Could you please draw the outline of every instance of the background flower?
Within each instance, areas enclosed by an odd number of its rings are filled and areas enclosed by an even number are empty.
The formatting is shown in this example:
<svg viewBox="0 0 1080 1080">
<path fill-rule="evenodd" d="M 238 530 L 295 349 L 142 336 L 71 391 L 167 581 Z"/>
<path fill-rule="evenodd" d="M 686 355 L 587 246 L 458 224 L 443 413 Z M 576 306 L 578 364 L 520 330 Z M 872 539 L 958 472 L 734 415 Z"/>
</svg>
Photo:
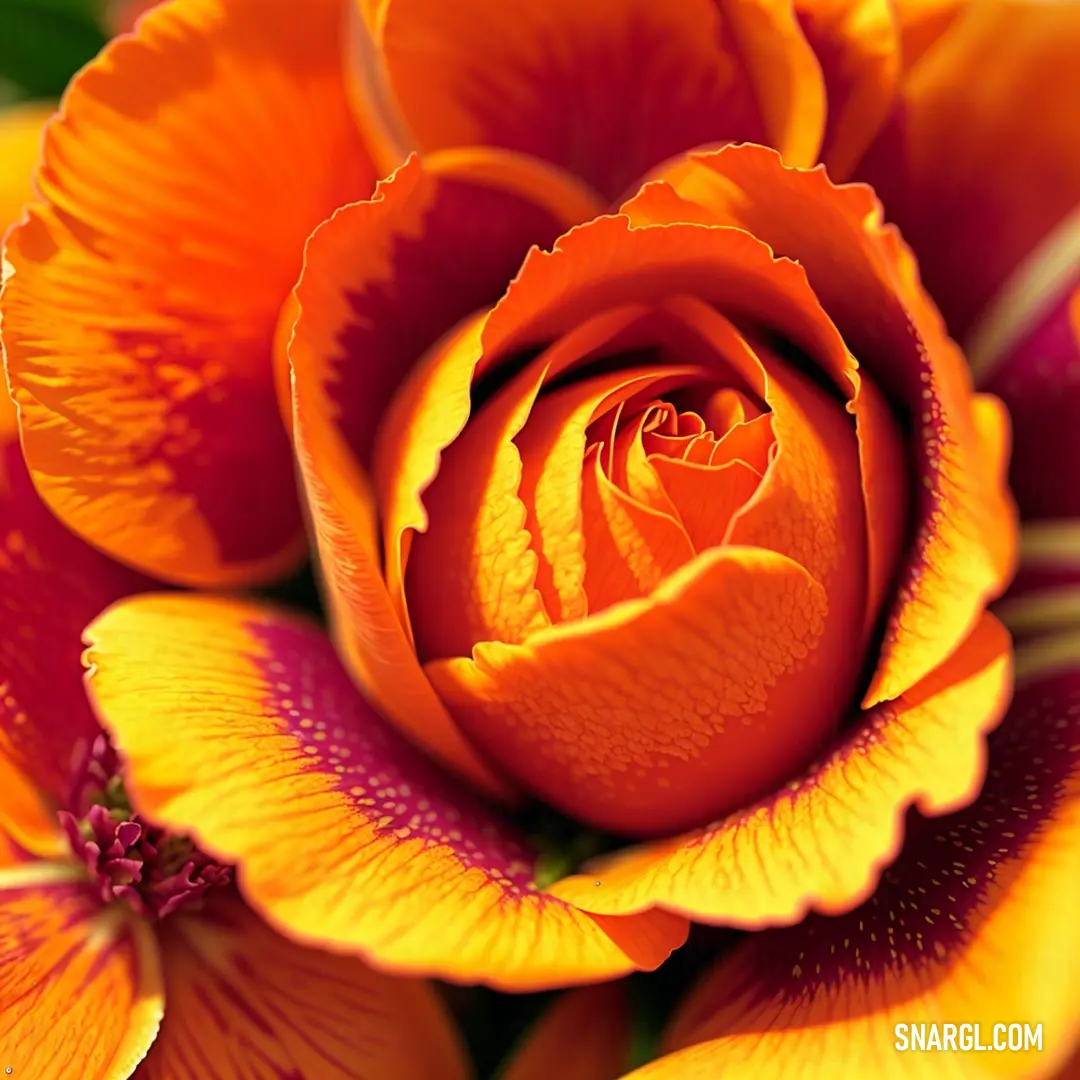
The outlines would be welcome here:
<svg viewBox="0 0 1080 1080">
<path fill-rule="evenodd" d="M 147 1080 L 196 1073 L 218 1080 L 238 1080 L 256 1066 L 305 1080 L 462 1078 L 470 1071 L 444 1008 L 431 986 L 378 974 L 357 960 L 304 949 L 266 926 L 236 895 L 231 869 L 210 861 L 184 837 L 162 829 L 130 807 L 121 763 L 101 731 L 83 691 L 81 630 L 93 616 L 120 597 L 158 585 L 84 544 L 53 517 L 34 491 L 17 442 L 14 410 L 6 395 L 0 401 L 0 794 L 0 1040 L 6 1070 L 47 1080 Z M 26 196 L 48 105 L 36 103 L 0 112 L 0 213 L 12 219 Z"/>
<path fill-rule="evenodd" d="M 376 973 L 357 960 L 318 953 L 289 942 L 260 921 L 229 886 L 232 871 L 212 863 L 183 837 L 157 827 L 128 804 L 120 763 L 101 733 L 83 691 L 79 633 L 89 618 L 118 597 L 154 584 L 98 554 L 64 529 L 38 500 L 9 430 L 3 440 L 0 467 L 0 665 L 0 967 L 0 1038 L 13 1071 L 50 1079 L 121 1080 L 133 1073 L 142 1080 L 195 1070 L 219 1080 L 240 1080 L 256 1061 L 303 1079 L 466 1077 L 468 1068 L 441 1005 L 430 987 Z"/>
<path fill-rule="evenodd" d="M 70 527 L 110 554 L 162 579 L 190 585 L 234 585 L 284 576 L 298 566 L 306 548 L 288 437 L 280 421 L 270 360 L 279 310 L 299 271 L 307 233 L 341 203 L 369 195 L 376 178 L 348 112 L 340 71 L 340 2 L 321 0 L 308 4 L 186 0 L 161 6 L 144 17 L 137 37 L 121 36 L 72 81 L 60 104 L 63 118 L 47 130 L 37 186 L 44 199 L 7 241 L 7 258 L 15 269 L 4 292 L 6 363 L 22 413 L 23 447 L 42 498 Z"/>
</svg>

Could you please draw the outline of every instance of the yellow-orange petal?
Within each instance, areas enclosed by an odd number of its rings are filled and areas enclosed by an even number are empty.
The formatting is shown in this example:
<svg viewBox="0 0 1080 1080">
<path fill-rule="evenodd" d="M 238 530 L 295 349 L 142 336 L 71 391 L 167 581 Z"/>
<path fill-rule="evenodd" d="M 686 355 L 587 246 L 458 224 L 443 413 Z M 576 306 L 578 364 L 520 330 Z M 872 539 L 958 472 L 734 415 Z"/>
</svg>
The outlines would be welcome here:
<svg viewBox="0 0 1080 1080">
<path fill-rule="evenodd" d="M 925 814 L 945 814 L 972 801 L 982 782 L 985 764 L 984 735 L 1002 719 L 1011 686 L 1010 641 L 997 619 L 987 614 L 973 634 L 944 665 L 898 699 L 865 714 L 825 759 L 778 792 L 718 822 L 675 839 L 639 846 L 596 861 L 585 873 L 556 882 L 551 891 L 589 910 L 611 914 L 647 910 L 656 904 L 703 921 L 752 929 L 796 922 L 811 909 L 833 913 L 849 910 L 872 892 L 883 866 L 896 856 L 901 844 L 904 811 L 913 804 Z"/>
<path fill-rule="evenodd" d="M 932 822 L 915 819 L 905 850 L 867 903 L 839 919 L 812 916 L 799 926 L 754 935 L 702 982 L 681 1008 L 667 1039 L 669 1048 L 679 1051 L 632 1075 L 635 1080 L 704 1080 L 719 1075 L 728 1080 L 775 1080 L 795 1074 L 806 1080 L 872 1076 L 887 1080 L 974 1080 L 1053 1077 L 1080 1041 L 1080 928 L 1075 917 L 1080 891 L 1080 639 L 1074 632 L 1017 652 L 1018 692 L 1005 722 L 991 738 L 988 779 L 979 800 L 963 812 Z M 1014 1053 L 904 1052 L 897 1046 L 899 1024 L 979 1024 L 981 1043 L 993 1045 L 996 1024 L 1041 1024 L 1041 1046 Z"/>
<path fill-rule="evenodd" d="M 795 560 L 764 549 L 729 546 L 709 549 L 665 579 L 648 597 L 625 601 L 588 618 L 538 632 L 521 646 L 492 642 L 477 644 L 472 657 L 429 662 L 425 668 L 460 724 L 531 789 L 567 813 L 612 830 L 640 835 L 663 833 L 754 798 L 806 764 L 840 714 L 851 687 L 838 685 L 833 671 L 847 666 L 851 641 L 830 634 L 825 591 Z"/>
<path fill-rule="evenodd" d="M 644 442 L 645 433 L 659 426 L 668 414 L 674 415 L 674 409 L 657 401 L 645 407 L 637 418 L 620 427 L 617 421 L 613 427 L 614 435 L 610 445 L 610 460 L 604 474 L 632 499 L 642 506 L 667 515 L 677 520 L 678 516 L 649 459 Z M 738 391 L 719 390 L 712 395 L 713 400 L 726 393 L 731 394 L 735 403 L 728 411 L 724 405 L 719 411 L 721 422 L 733 411 L 741 408 Z M 722 423 L 717 425 L 721 434 L 727 429 Z M 733 418 L 728 424 L 738 422 Z"/>
<path fill-rule="evenodd" d="M 567 812 L 617 830 L 658 832 L 688 826 L 756 797 L 808 763 L 846 705 L 863 624 L 862 525 L 853 435 L 846 441 L 843 407 L 779 362 L 774 382 L 787 403 L 785 441 L 789 448 L 770 483 L 770 495 L 790 509 L 793 522 L 770 519 L 768 499 L 747 509 L 738 543 L 780 550 L 787 560 L 747 552 L 751 570 L 730 555 L 730 566 L 689 564 L 654 612 L 649 598 L 608 614 L 604 621 L 539 631 L 520 644 L 478 643 L 472 658 L 440 659 L 425 668 L 459 724 L 509 772 Z M 480 377 L 497 374 L 500 361 L 569 333 L 597 313 L 644 303 L 666 304 L 668 317 L 696 312 L 724 322 L 710 304 L 763 322 L 818 356 L 830 356 L 838 380 L 847 376 L 850 359 L 795 264 L 775 260 L 767 247 L 742 230 L 685 225 L 634 228 L 621 216 L 596 220 L 563 236 L 552 253 L 534 252 L 484 327 Z M 747 638 L 770 643 L 745 669 L 714 658 L 718 639 L 730 645 L 746 625 Z M 702 621 L 702 635 L 684 646 L 671 642 L 671 627 L 685 616 Z M 749 612 L 761 601 L 763 618 L 756 626 L 720 591 L 728 580 Z M 707 613 L 692 611 L 699 586 L 717 606 Z M 645 694 L 632 690 L 638 679 L 649 679 Z M 785 754 L 774 752 L 782 730 Z M 778 613 L 799 612 L 794 624 Z M 728 322 L 728 338 L 739 338 Z"/>
<path fill-rule="evenodd" d="M 1080 49 L 1080 7 L 1072 3 L 1017 3 L 1012 0 L 976 0 L 958 12 L 945 9 L 946 29 L 904 76 L 897 111 L 855 174 L 871 183 L 918 258 L 923 281 L 943 313 L 953 336 L 963 344 L 979 316 L 1024 257 L 1080 203 L 1080 153 L 1073 119 L 1080 106 L 1080 70 L 1073 61 Z"/>
<path fill-rule="evenodd" d="M 867 593 L 865 638 L 869 642 L 887 605 L 891 600 L 898 567 L 902 565 L 903 548 L 910 538 L 911 498 L 907 447 L 901 426 L 884 396 L 872 380 L 862 379 L 851 403 L 855 416 L 867 540 Z"/>
<path fill-rule="evenodd" d="M 486 145 L 526 153 L 575 174 L 611 201 L 662 161 L 696 146 L 732 140 L 758 140 L 780 147 L 791 160 L 810 165 L 816 158 L 825 122 L 825 95 L 820 69 L 789 5 L 756 0 L 721 5 L 712 0 L 687 0 L 675 5 L 654 4 L 651 0 L 606 0 L 584 5 L 568 0 L 532 0 L 508 6 L 465 0 L 450 7 L 436 0 L 394 0 L 382 6 L 371 26 L 391 92 L 416 146 L 424 152 L 449 147 Z"/>
<path fill-rule="evenodd" d="M 844 393 L 851 389 L 858 368 L 808 284 L 804 271 L 790 260 L 775 257 L 767 244 L 739 228 L 717 228 L 708 211 L 682 199 L 666 184 L 654 183 L 615 214 L 578 226 L 559 238 L 553 251 L 532 251 L 484 327 L 484 353 L 476 374 L 487 377 L 502 362 L 541 343 L 559 339 L 591 316 L 614 308 L 646 303 L 681 311 L 683 297 L 693 297 L 722 311 L 738 312 L 789 341 L 820 363 L 829 377 Z M 654 202 L 666 194 L 671 199 L 658 207 Z"/>
<path fill-rule="evenodd" d="M 901 40 L 894 9 L 894 0 L 796 0 L 795 7 L 803 29 L 822 67 L 827 95 L 827 122 L 821 158 L 835 181 L 847 179 L 890 113 L 898 87 L 901 65 Z"/>
<path fill-rule="evenodd" d="M 682 354 L 674 366 L 625 364 L 622 369 L 553 388 L 534 406 L 528 423 L 516 441 L 522 462 L 520 497 L 526 509 L 526 523 L 540 559 L 535 582 L 553 621 L 579 618 L 616 600 L 641 592 L 598 504 L 601 484 L 610 501 L 617 499 L 604 467 L 615 446 L 587 461 L 590 424 L 616 422 L 625 404 L 636 396 L 658 393 L 681 377 L 693 375 L 696 356 Z M 584 320 L 537 358 L 538 363 L 549 357 L 557 362 L 548 368 L 548 380 L 557 377 L 567 366 L 560 362 L 572 350 L 574 364 L 634 352 L 635 348 L 661 344 L 651 336 L 654 312 L 641 305 L 619 305 Z M 675 534 L 678 524 L 668 517 L 668 544 L 688 558 L 693 554 L 687 538 Z"/>
<path fill-rule="evenodd" d="M 534 267 L 519 277 L 484 324 L 473 394 L 482 404 L 462 435 L 445 452 L 439 473 L 425 497 L 433 521 L 430 530 L 411 547 L 408 585 L 419 650 L 424 659 L 467 653 L 480 640 L 518 641 L 550 620 L 574 618 L 650 588 L 661 565 L 672 569 L 692 556 L 692 549 L 654 474 L 642 455 L 632 479 L 616 446 L 627 441 L 618 433 L 603 436 L 612 445 L 583 479 L 582 465 L 587 443 L 596 443 L 629 407 L 639 408 L 681 385 L 714 378 L 717 358 L 708 343 L 693 339 L 669 310 L 639 303 L 598 305 L 598 312 L 582 311 L 580 321 L 551 335 L 546 349 L 503 348 L 506 333 L 516 330 L 513 318 L 532 315 Z M 507 461 L 492 463 L 491 425 L 504 416 L 515 418 L 512 444 L 504 433 L 499 452 Z M 585 586 L 586 562 L 605 577 L 604 598 Z M 498 529 L 517 529 L 513 546 L 493 540 Z M 581 509 L 583 482 L 592 483 L 590 512 Z M 615 369 L 589 374 L 588 364 L 610 365 Z M 498 388 L 505 369 L 512 373 L 506 385 L 488 394 L 490 384 Z M 488 475 L 504 477 L 501 487 L 486 482 Z M 638 565 L 638 578 L 624 560 L 628 556 Z M 573 369 L 587 369 L 576 381 L 570 378 Z M 643 350 L 640 364 L 625 358 Z M 625 493 L 612 484 L 613 477 L 626 484 Z M 586 516 L 593 529 L 586 539 Z"/>
<path fill-rule="evenodd" d="M 162 594 L 116 604 L 88 629 L 91 697 L 128 764 L 128 783 L 135 805 L 152 820 L 195 837 L 206 850 L 239 866 L 239 885 L 251 906 L 294 940 L 359 954 L 381 969 L 522 990 L 602 980 L 640 968 L 655 968 L 686 938 L 686 921 L 660 912 L 629 919 L 594 919 L 536 889 L 533 879 L 534 855 L 477 798 L 436 767 L 372 710 L 355 690 L 320 629 L 250 601 Z"/>
<path fill-rule="evenodd" d="M 556 1075 L 562 1080 L 616 1080 L 624 1074 L 630 1056 L 633 1035 L 626 984 L 617 982 L 567 992 L 559 997 L 528 1032 L 500 1075 L 501 1080 L 546 1080 Z"/>
<path fill-rule="evenodd" d="M 1008 422 L 992 399 L 973 395 L 965 358 L 946 333 L 939 314 L 920 285 L 913 259 L 894 230 L 882 225 L 882 209 L 871 190 L 862 185 L 833 186 L 823 171 L 786 168 L 773 150 L 743 145 L 693 157 L 673 179 L 680 194 L 700 205 L 704 219 L 749 230 L 778 254 L 799 260 L 813 289 L 865 373 L 914 431 L 915 537 L 900 571 L 879 663 L 863 703 L 865 708 L 897 696 L 943 662 L 977 622 L 987 602 L 1001 593 L 1013 574 L 1015 556 L 1016 513 L 1006 486 Z M 649 189 L 626 208 L 632 214 L 645 215 L 655 201 Z"/>
<path fill-rule="evenodd" d="M 0 1044 L 5 1064 L 12 1076 L 48 1080 L 127 1080 L 156 1037 L 164 1006 L 159 957 L 149 925 L 122 907 L 104 908 L 92 887 L 78 880 L 77 869 L 46 863 L 29 863 L 0 870 Z"/>
<path fill-rule="evenodd" d="M 649 440 L 652 452 L 648 458 L 650 467 L 656 474 L 661 489 L 698 552 L 718 543 L 726 536 L 735 513 L 743 507 L 760 484 L 776 445 L 770 415 L 756 411 L 748 420 L 738 393 L 720 390 L 713 397 L 709 405 L 733 399 L 737 407 L 726 415 L 721 411 L 713 421 L 713 428 L 723 436 L 710 449 L 707 461 L 696 460 L 696 448 L 702 443 L 689 441 L 694 437 L 660 437 Z M 676 430 L 682 422 L 680 417 L 674 424 Z"/>
<path fill-rule="evenodd" d="M 304 240 L 341 203 L 370 194 L 375 178 L 346 104 L 340 58 L 344 0 L 186 0 L 156 7 L 75 77 L 47 134 L 37 183 L 42 198 L 6 240 L 7 271 L 2 306 L 8 370 L 20 408 L 24 447 L 38 491 L 67 525 L 115 557 L 162 578 L 190 585 L 230 585 L 265 580 L 285 573 L 302 558 L 305 546 L 289 442 L 275 400 L 272 353 L 277 314 L 300 270 Z"/>
<path fill-rule="evenodd" d="M 8 756 L 50 800 L 63 802 L 72 781 L 73 756 L 99 732 L 86 699 L 82 681 L 81 634 L 86 624 L 113 601 L 151 586 L 152 582 L 110 560 L 66 530 L 42 503 L 32 485 L 16 441 L 0 447 L 0 628 L 0 756 Z"/>
<path fill-rule="evenodd" d="M 613 483 L 603 472 L 598 451 L 589 451 L 582 469 L 583 488 L 581 502 L 586 560 L 584 588 L 591 611 L 596 612 L 620 600 L 647 595 L 663 580 L 691 560 L 695 553 L 686 531 L 675 517 L 643 505 Z M 606 577 L 616 561 L 624 566 L 629 578 L 624 587 L 601 586 L 597 581 Z"/>
<path fill-rule="evenodd" d="M 416 601 L 408 610 L 418 656 L 442 656 L 468 652 L 474 641 L 490 638 L 517 640 L 550 623 L 542 598 L 535 587 L 537 559 L 524 526 L 526 510 L 518 496 L 522 462 L 513 440 L 520 433 L 543 382 L 544 371 L 526 370 L 440 453 L 437 476 L 424 495 L 420 525 L 424 531 L 409 548 L 409 588 Z M 432 402 L 432 413 L 446 413 L 440 375 L 459 369 L 455 387 L 463 392 L 462 408 L 469 409 L 468 391 L 480 348 L 481 321 L 476 332 L 450 338 L 445 349 L 432 350 L 432 370 L 425 364 L 416 370 L 417 382 Z M 416 445 L 426 442 L 425 428 L 409 423 L 398 438 Z"/>
<path fill-rule="evenodd" d="M 402 573 L 409 535 L 427 525 L 421 495 L 436 472 L 441 451 L 456 436 L 469 416 L 475 322 L 459 330 L 459 338 L 445 347 L 439 382 L 430 386 L 413 373 L 426 353 L 470 314 L 497 301 L 531 245 L 551 243 L 563 227 L 550 213 L 506 190 L 431 176 L 415 157 L 382 183 L 370 201 L 345 207 L 311 237 L 297 296 L 301 309 L 289 350 L 293 368 L 295 439 L 338 643 L 346 662 L 364 690 L 395 723 L 447 765 L 492 792 L 505 787 L 461 736 L 431 689 L 416 660 L 405 610 Z"/>
<path fill-rule="evenodd" d="M 761 347 L 757 351 L 769 382 L 764 396 L 770 405 L 776 452 L 754 497 L 734 516 L 724 538 L 726 542 L 767 548 L 797 560 L 824 589 L 828 602 L 827 645 L 822 657 L 807 658 L 806 667 L 812 669 L 828 655 L 833 692 L 820 697 L 835 709 L 832 727 L 839 723 L 861 657 L 860 632 L 866 606 L 866 547 L 856 434 L 842 406 L 769 349 Z"/>
<path fill-rule="evenodd" d="M 233 894 L 217 895 L 206 908 L 193 914 L 182 913 L 161 923 L 159 935 L 167 1008 L 160 1034 L 133 1080 L 173 1080 L 190 1077 L 202 1080 L 247 1080 L 255 1076 L 302 1080 L 467 1080 L 471 1073 L 461 1045 L 433 988 L 417 980 L 395 978 L 376 972 L 357 959 L 307 948 L 279 936 Z"/>
</svg>

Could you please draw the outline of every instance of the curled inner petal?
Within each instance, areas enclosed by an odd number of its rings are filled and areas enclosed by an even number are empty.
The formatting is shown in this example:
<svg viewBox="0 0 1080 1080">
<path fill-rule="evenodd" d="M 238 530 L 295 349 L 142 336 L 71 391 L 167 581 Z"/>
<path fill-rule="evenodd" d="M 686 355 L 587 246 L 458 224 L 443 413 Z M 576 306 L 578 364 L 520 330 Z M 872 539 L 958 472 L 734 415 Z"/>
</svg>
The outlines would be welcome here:
<svg viewBox="0 0 1080 1080">
<path fill-rule="evenodd" d="M 411 609 L 425 613 L 412 621 L 422 659 L 466 654 L 484 640 L 523 641 L 547 626 L 596 613 L 619 601 L 647 595 L 663 578 L 709 548 L 722 543 L 735 515 L 757 491 L 776 448 L 770 406 L 763 398 L 767 378 L 755 351 L 725 323 L 726 340 L 686 320 L 677 306 L 630 306 L 599 314 L 521 364 L 519 373 L 487 397 L 483 379 L 473 390 L 475 412 L 466 430 L 444 453 L 440 471 L 424 498 L 430 524 L 410 542 L 407 581 Z"/>
</svg>

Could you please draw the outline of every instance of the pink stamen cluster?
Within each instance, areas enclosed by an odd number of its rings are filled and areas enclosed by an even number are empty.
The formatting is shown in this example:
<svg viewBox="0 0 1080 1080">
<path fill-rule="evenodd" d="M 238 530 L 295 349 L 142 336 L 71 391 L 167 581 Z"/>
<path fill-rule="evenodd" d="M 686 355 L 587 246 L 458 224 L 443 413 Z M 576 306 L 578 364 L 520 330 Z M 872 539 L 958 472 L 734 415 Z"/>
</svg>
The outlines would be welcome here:
<svg viewBox="0 0 1080 1080">
<path fill-rule="evenodd" d="M 198 849 L 190 839 L 150 824 L 133 812 L 124 787 L 119 758 L 105 735 L 99 735 L 75 762 L 73 786 L 67 809 L 58 814 L 76 856 L 82 860 L 93 876 L 105 902 L 121 898 L 141 914 L 160 919 L 203 898 L 208 891 L 231 882 L 231 868 L 220 864 Z"/>
</svg>

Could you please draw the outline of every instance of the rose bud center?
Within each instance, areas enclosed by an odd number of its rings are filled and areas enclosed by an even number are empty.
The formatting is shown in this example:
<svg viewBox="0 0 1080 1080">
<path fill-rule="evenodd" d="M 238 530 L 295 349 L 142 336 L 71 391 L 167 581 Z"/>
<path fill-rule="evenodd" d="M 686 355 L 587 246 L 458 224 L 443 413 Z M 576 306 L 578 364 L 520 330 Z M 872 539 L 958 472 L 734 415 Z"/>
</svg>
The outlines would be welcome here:
<svg viewBox="0 0 1080 1080">
<path fill-rule="evenodd" d="M 852 699 L 874 616 L 868 609 L 866 528 L 856 429 L 842 393 L 807 358 L 758 330 L 740 328 L 702 300 L 678 296 L 656 307 L 608 311 L 527 356 L 511 356 L 475 386 L 470 423 L 447 449 L 424 499 L 429 527 L 412 538 L 404 580 L 416 649 L 442 700 L 468 737 L 529 791 L 581 822 L 625 835 L 658 834 L 703 823 L 776 789 L 810 763 L 839 725 Z"/>
</svg>

